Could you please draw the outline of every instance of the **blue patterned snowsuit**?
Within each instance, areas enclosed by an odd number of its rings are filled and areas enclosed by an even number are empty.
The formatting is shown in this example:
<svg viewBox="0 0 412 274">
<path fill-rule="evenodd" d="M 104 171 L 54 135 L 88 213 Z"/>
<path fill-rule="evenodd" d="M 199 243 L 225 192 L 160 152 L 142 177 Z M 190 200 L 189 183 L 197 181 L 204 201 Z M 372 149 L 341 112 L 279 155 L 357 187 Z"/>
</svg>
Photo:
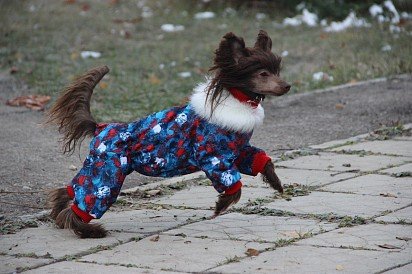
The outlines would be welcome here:
<svg viewBox="0 0 412 274">
<path fill-rule="evenodd" d="M 100 218 L 104 213 L 117 199 L 125 177 L 133 171 L 150 176 L 168 177 L 187 174 L 202 170 L 212 182 L 215 189 L 220 193 L 226 190 L 239 181 L 241 177 L 240 173 L 255 175 L 260 172 L 264 163 L 269 159 L 263 151 L 248 144 L 252 134 L 226 130 L 208 122 L 197 115 L 190 104 L 180 107 L 176 107 L 155 113 L 139 121 L 127 123 L 99 124 L 90 145 L 90 153 L 84 161 L 84 165 L 72 181 L 69 187 L 69 195 L 74 196 L 74 206 L 94 218 Z"/>
</svg>

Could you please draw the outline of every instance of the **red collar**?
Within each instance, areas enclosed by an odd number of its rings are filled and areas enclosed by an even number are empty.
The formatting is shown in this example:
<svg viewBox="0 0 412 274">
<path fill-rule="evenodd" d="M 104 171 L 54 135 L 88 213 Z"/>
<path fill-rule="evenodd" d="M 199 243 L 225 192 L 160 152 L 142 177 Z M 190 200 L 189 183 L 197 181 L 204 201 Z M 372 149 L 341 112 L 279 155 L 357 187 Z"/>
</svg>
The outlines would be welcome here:
<svg viewBox="0 0 412 274">
<path fill-rule="evenodd" d="M 262 99 L 263 98 L 259 97 L 252 98 L 236 88 L 228 88 L 229 92 L 238 100 L 243 103 L 246 103 L 250 105 L 254 108 L 257 108 L 258 106 L 262 100 Z"/>
</svg>

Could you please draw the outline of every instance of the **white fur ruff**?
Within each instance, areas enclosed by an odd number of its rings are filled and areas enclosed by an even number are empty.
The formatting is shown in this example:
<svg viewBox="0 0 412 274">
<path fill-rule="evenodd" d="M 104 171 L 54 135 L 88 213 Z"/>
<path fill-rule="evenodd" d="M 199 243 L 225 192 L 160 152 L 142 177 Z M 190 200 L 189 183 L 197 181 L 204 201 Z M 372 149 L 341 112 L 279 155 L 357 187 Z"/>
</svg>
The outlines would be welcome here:
<svg viewBox="0 0 412 274">
<path fill-rule="evenodd" d="M 218 104 L 212 114 L 211 111 L 211 97 L 207 98 L 206 90 L 209 83 L 202 83 L 196 87 L 190 99 L 190 103 L 193 107 L 196 114 L 211 123 L 219 126 L 228 130 L 232 130 L 245 133 L 253 131 L 255 128 L 263 123 L 264 115 L 264 108 L 259 103 L 258 107 L 254 108 L 250 104 L 240 102 L 227 91 L 223 92 L 221 101 Z"/>
</svg>

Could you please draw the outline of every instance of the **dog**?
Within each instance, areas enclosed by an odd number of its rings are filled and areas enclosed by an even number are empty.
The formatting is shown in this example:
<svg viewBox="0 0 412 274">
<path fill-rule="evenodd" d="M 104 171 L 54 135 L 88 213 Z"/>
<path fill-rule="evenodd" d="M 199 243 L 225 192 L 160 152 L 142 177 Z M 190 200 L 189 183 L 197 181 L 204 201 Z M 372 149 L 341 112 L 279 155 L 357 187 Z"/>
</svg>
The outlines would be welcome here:
<svg viewBox="0 0 412 274">
<path fill-rule="evenodd" d="M 263 122 L 264 112 L 261 102 L 268 95 L 280 96 L 288 92 L 291 86 L 279 77 L 281 58 L 271 52 L 272 40 L 265 31 L 261 30 L 258 35 L 254 47 L 246 47 L 243 39 L 230 32 L 224 35 L 215 53 L 214 64 L 209 71 L 213 77 L 206 82 L 197 86 L 186 105 L 175 107 L 152 114 L 140 120 L 129 123 L 97 123 L 90 113 L 90 101 L 93 90 L 97 84 L 109 70 L 107 66 L 98 67 L 90 70 L 67 87 L 49 111 L 47 123 L 57 125 L 62 136 L 63 153 L 72 153 L 86 136 L 92 137 L 89 154 L 85 160 L 83 166 L 67 187 L 52 190 L 49 195 L 51 215 L 59 228 L 70 229 L 80 238 L 99 238 L 107 236 L 107 232 L 101 224 L 89 223 L 92 219 L 99 219 L 116 200 L 126 176 L 134 171 L 149 176 L 169 177 L 191 173 L 202 170 L 212 182 L 215 189 L 220 193 L 215 207 L 214 216 L 218 216 L 232 205 L 238 202 L 241 196 L 241 173 L 254 176 L 261 173 L 264 181 L 274 189 L 282 193 L 283 189 L 270 157 L 262 150 L 248 143 L 255 127 Z"/>
</svg>

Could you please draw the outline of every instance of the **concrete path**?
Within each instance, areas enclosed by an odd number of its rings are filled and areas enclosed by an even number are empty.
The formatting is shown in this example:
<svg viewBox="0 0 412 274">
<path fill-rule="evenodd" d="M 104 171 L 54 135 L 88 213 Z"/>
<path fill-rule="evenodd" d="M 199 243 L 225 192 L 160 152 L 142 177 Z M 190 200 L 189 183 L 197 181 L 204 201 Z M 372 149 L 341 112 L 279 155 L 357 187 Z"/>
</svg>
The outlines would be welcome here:
<svg viewBox="0 0 412 274">
<path fill-rule="evenodd" d="M 25 228 L 15 233 L 0 236 L 0 273 L 19 271 L 29 273 L 216 273 L 412 273 L 412 140 L 409 123 L 403 135 L 392 136 L 386 131 L 376 134 L 369 134 L 310 147 L 304 150 L 290 152 L 276 163 L 278 175 L 286 186 L 286 195 L 280 196 L 276 194 L 257 178 L 245 177 L 242 201 L 229 212 L 215 219 L 211 219 L 216 193 L 201 174 L 167 180 L 128 190 L 101 221 L 110 231 L 109 237 L 103 239 L 81 240 L 68 231 L 56 229 L 45 217 L 33 219 L 39 227 Z"/>
</svg>

